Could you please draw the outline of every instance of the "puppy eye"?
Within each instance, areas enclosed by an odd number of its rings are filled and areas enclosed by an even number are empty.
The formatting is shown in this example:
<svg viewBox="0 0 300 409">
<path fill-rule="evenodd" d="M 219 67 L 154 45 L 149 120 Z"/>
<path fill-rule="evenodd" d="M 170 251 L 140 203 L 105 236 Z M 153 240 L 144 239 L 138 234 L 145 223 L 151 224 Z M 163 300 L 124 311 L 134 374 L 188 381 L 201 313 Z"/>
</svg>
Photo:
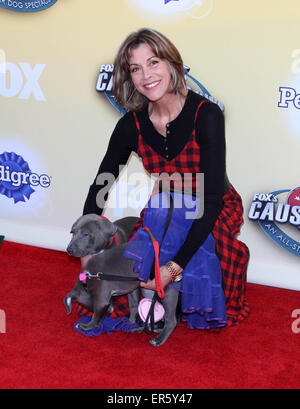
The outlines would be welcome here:
<svg viewBox="0 0 300 409">
<path fill-rule="evenodd" d="M 89 233 L 85 232 L 83 232 L 82 235 L 84 237 L 88 237 L 89 235 Z"/>
</svg>

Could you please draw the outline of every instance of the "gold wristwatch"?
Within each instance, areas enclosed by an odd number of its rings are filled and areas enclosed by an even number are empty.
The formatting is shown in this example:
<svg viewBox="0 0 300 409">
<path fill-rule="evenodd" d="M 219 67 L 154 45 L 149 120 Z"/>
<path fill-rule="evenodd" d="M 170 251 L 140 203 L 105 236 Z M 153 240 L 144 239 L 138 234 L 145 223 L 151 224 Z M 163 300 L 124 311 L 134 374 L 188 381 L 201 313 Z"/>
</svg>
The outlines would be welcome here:
<svg viewBox="0 0 300 409">
<path fill-rule="evenodd" d="M 177 282 L 181 280 L 183 276 L 182 275 L 181 271 L 182 271 L 180 267 L 175 266 L 174 262 L 170 261 L 166 263 L 166 267 L 167 267 L 171 275 L 172 281 Z"/>
</svg>

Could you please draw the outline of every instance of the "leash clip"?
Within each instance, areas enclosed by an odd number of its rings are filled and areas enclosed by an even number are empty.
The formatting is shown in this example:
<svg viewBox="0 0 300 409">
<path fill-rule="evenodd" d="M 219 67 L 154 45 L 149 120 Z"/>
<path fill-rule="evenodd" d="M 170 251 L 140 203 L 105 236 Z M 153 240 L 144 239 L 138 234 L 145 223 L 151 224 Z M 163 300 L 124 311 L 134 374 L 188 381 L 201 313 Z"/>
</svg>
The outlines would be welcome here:
<svg viewBox="0 0 300 409">
<path fill-rule="evenodd" d="M 102 272 L 97 273 L 95 274 L 91 274 L 89 271 L 85 270 L 84 271 L 84 272 L 79 275 L 79 280 L 85 284 L 87 279 L 96 278 L 97 280 L 101 280 L 100 276 L 102 275 Z"/>
<path fill-rule="evenodd" d="M 99 272 L 95 274 L 91 274 L 91 273 L 87 271 L 86 273 L 86 277 L 90 279 L 92 278 L 96 278 L 98 280 L 102 279 L 100 277 L 102 273 L 103 272 Z"/>
</svg>

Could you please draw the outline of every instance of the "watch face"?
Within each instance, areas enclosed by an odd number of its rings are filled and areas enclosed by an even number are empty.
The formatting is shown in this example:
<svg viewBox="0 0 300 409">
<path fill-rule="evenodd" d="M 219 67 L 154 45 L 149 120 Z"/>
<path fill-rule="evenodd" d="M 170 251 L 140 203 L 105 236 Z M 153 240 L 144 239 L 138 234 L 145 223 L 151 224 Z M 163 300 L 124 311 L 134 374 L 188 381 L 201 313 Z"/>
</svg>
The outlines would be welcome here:
<svg viewBox="0 0 300 409">
<path fill-rule="evenodd" d="M 174 282 L 177 282 L 181 280 L 183 276 L 182 277 L 182 273 L 179 273 L 175 279 Z"/>
</svg>

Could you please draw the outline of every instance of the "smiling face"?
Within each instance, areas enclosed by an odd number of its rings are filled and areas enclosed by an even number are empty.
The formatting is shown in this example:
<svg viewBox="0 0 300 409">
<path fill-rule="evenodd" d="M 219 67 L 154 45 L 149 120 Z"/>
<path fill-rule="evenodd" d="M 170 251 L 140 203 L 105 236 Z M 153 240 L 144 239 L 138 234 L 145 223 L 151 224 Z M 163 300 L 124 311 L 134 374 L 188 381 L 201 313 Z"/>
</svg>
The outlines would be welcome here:
<svg viewBox="0 0 300 409">
<path fill-rule="evenodd" d="M 170 70 L 168 64 L 165 60 L 158 58 L 148 44 L 142 43 L 137 47 L 132 49 L 129 60 L 129 67 L 131 78 L 136 89 L 150 101 L 154 103 L 160 101 L 168 94 L 172 91 L 172 84 Z"/>
</svg>

